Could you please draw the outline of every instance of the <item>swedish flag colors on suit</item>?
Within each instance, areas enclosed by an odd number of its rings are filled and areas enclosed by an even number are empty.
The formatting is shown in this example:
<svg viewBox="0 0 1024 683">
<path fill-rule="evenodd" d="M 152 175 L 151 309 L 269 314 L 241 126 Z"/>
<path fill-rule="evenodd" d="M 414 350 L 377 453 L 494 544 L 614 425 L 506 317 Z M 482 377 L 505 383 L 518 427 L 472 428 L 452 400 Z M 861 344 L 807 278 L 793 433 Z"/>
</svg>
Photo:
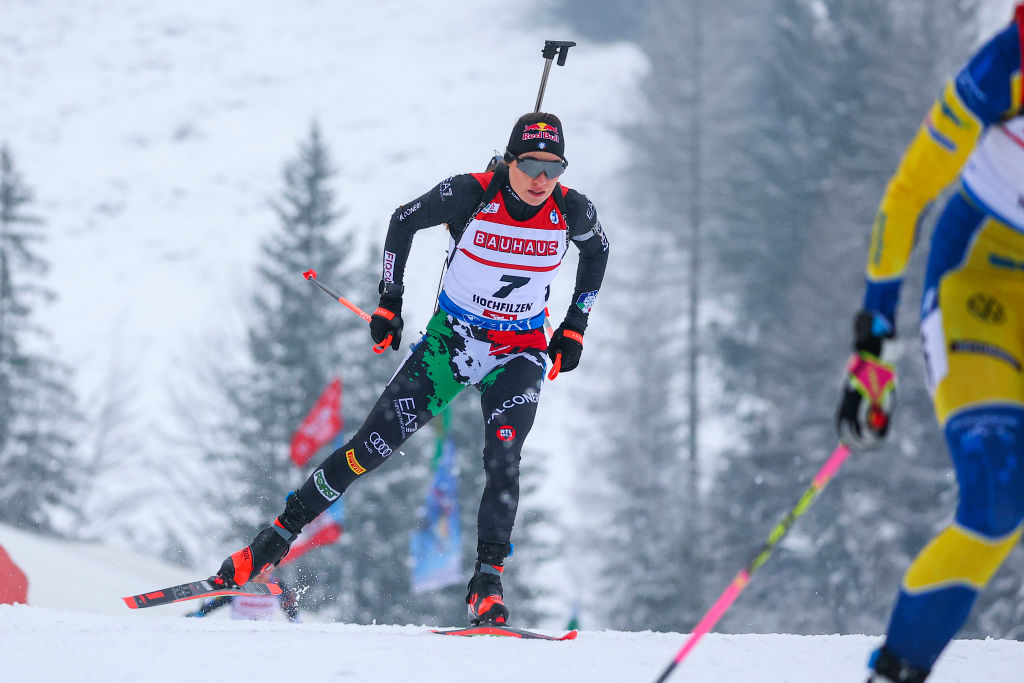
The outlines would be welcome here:
<svg viewBox="0 0 1024 683">
<path fill-rule="evenodd" d="M 921 681 L 965 621 L 976 599 L 1020 538 L 1024 519 L 1024 107 L 1021 75 L 1024 27 L 1024 6 L 1019 5 L 1013 21 L 981 47 L 946 86 L 925 117 L 888 185 L 875 219 L 869 247 L 863 307 L 895 328 L 900 289 L 924 212 L 948 186 L 956 188 L 940 213 L 931 240 L 921 311 L 921 327 L 928 384 L 957 475 L 961 495 L 954 520 L 923 549 L 906 572 L 890 622 L 880 665 L 885 668 L 897 661 Z"/>
</svg>

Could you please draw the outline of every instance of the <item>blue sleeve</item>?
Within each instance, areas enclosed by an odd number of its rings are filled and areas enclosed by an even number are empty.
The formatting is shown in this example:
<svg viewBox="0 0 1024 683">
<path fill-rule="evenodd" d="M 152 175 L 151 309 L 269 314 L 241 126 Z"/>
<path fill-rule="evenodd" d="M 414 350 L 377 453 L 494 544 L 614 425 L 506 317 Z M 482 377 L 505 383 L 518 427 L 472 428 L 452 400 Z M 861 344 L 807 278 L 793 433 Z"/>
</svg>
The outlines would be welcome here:
<svg viewBox="0 0 1024 683">
<path fill-rule="evenodd" d="M 867 281 L 863 303 L 863 309 L 882 317 L 886 325 L 888 334 L 895 334 L 896 309 L 899 302 L 900 287 L 902 280 L 891 280 L 889 281 L 877 282 Z M 880 333 L 879 336 L 887 336 Z"/>
<path fill-rule="evenodd" d="M 1011 87 L 1013 73 L 1021 70 L 1021 46 L 1016 23 L 1012 23 L 996 35 L 977 51 L 957 76 L 955 81 L 958 94 L 966 105 L 985 125 L 996 122 L 1019 109 L 1020 103 L 1014 102 Z"/>
</svg>

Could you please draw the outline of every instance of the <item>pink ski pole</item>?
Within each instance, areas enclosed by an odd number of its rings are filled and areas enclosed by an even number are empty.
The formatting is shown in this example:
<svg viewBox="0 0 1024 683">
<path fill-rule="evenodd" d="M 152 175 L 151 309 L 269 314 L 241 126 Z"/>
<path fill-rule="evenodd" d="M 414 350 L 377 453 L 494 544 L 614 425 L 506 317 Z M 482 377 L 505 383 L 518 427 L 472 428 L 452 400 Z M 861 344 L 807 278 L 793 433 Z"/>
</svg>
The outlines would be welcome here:
<svg viewBox="0 0 1024 683">
<path fill-rule="evenodd" d="M 701 619 L 672 661 L 655 682 L 664 683 L 682 660 L 690 653 L 697 643 L 717 622 L 725 613 L 746 587 L 755 571 L 768 560 L 774 548 L 778 544 L 798 518 L 808 509 L 817 496 L 834 476 L 851 453 L 847 446 L 840 444 L 832 453 L 816 474 L 811 485 L 802 495 L 796 504 L 770 533 L 767 540 L 751 562 L 735 576 L 730 584 Z"/>
</svg>

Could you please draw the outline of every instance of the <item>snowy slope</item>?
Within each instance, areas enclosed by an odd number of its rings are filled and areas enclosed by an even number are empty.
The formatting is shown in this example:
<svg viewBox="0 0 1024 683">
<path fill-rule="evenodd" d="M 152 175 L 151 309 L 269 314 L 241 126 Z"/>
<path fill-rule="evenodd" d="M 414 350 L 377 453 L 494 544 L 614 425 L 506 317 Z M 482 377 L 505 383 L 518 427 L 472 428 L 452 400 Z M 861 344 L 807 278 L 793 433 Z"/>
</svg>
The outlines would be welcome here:
<svg viewBox="0 0 1024 683">
<path fill-rule="evenodd" d="M 126 608 L 120 598 L 125 595 L 194 580 L 195 574 L 184 569 L 120 549 L 85 543 L 62 543 L 32 535 L 5 525 L 0 525 L 0 544 L 29 579 L 28 601 L 31 606 L 98 614 L 123 615 Z M 162 616 L 182 614 L 196 608 L 185 605 L 170 605 Z M 155 615 L 141 612 L 143 616 L 150 617 Z"/>
<path fill-rule="evenodd" d="M 442 682 L 496 678 L 504 681 L 616 683 L 653 681 L 682 645 L 686 636 L 674 633 L 582 631 L 577 641 L 560 643 L 444 638 L 430 634 L 424 626 L 362 626 L 327 623 L 248 622 L 180 618 L 193 602 L 132 612 L 119 597 L 193 578 L 183 569 L 169 567 L 110 547 L 54 542 L 0 526 L 0 542 L 30 578 L 30 606 L 0 605 L 0 680 L 39 683 L 114 683 L 118 682 L 175 683 L 196 680 Z M 863 683 L 867 653 L 879 642 L 876 636 L 710 635 L 684 660 L 671 680 L 707 683 Z M 936 683 L 1018 682 L 1024 669 L 1024 642 L 990 641 L 955 641 L 932 679 Z"/>
<path fill-rule="evenodd" d="M 551 643 L 488 638 L 464 639 L 437 637 L 421 626 L 358 626 L 339 624 L 298 624 L 200 620 L 165 617 L 145 619 L 133 612 L 118 616 L 71 612 L 49 608 L 0 605 L 0 678 L 11 681 L 99 683 L 126 681 L 165 683 L 200 680 L 321 681 L 448 683 L 467 680 L 612 683 L 653 681 L 683 643 L 683 635 L 667 633 L 582 632 L 576 641 Z M 680 665 L 671 681 L 711 683 L 864 683 L 866 655 L 878 639 L 860 636 L 711 635 Z M 1024 644 L 1008 641 L 957 641 L 929 683 L 1019 682 L 1024 666 Z"/>
</svg>

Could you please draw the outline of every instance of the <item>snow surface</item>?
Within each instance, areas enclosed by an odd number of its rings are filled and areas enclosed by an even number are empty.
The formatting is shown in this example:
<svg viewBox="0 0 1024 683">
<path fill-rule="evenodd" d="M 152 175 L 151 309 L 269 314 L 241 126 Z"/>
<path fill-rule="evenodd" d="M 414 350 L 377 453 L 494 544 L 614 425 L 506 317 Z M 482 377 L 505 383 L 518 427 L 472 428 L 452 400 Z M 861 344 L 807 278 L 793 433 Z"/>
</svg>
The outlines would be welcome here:
<svg viewBox="0 0 1024 683">
<path fill-rule="evenodd" d="M 30 578 L 29 605 L 0 605 L 0 680 L 34 683 L 114 683 L 118 682 L 177 683 L 196 680 L 323 681 L 358 681 L 428 683 L 491 679 L 535 683 L 576 681 L 617 683 L 654 681 L 682 645 L 686 636 L 676 633 L 584 631 L 572 642 L 538 642 L 491 638 L 458 639 L 432 635 L 427 626 L 365 626 L 334 623 L 243 622 L 224 619 L 185 619 L 180 616 L 196 605 L 188 602 L 145 610 L 128 610 L 120 597 L 197 578 L 196 574 L 107 546 L 54 542 L 0 525 L 0 543 Z M 729 683 L 864 683 L 866 657 L 879 640 L 877 636 L 713 635 L 707 635 L 669 680 L 676 682 Z M 1019 682 L 1024 668 L 1024 643 L 1013 641 L 955 641 L 929 683 Z"/>
</svg>

